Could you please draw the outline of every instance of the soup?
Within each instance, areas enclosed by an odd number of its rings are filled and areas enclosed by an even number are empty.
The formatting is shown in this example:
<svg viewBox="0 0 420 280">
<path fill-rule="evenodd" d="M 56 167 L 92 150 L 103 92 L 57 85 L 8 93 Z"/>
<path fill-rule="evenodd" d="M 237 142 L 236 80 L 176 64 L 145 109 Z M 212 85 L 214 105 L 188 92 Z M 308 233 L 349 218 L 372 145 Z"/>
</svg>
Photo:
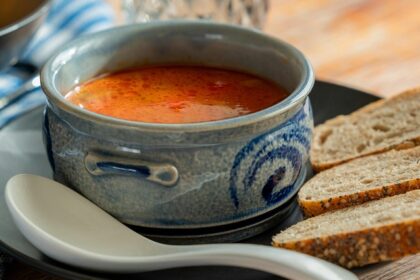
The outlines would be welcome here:
<svg viewBox="0 0 420 280">
<path fill-rule="evenodd" d="M 143 68 L 109 74 L 87 82 L 75 88 L 64 97 L 71 102 L 84 109 L 101 114 L 117 118 L 134 121 L 154 123 L 191 123 L 220 120 L 239 116 L 255 112 L 271 106 L 286 98 L 288 94 L 286 90 L 271 82 L 250 74 L 227 70 L 203 67 L 175 66 Z"/>
</svg>

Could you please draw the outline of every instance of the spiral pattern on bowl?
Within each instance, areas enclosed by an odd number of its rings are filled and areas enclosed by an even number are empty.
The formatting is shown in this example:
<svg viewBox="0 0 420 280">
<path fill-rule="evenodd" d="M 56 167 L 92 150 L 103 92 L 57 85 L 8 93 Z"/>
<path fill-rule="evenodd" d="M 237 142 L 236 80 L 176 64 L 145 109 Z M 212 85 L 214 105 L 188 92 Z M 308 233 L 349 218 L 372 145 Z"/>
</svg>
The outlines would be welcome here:
<svg viewBox="0 0 420 280">
<path fill-rule="evenodd" d="M 231 199 L 236 208 L 240 209 L 242 204 L 264 205 L 264 207 L 280 204 L 282 201 L 286 201 L 296 190 L 295 183 L 299 175 L 307 160 L 311 141 L 313 124 L 312 113 L 309 100 L 307 100 L 304 106 L 293 116 L 286 122 L 267 133 L 253 139 L 238 152 L 233 163 L 230 174 L 230 184 L 229 188 Z M 256 188 L 260 189 L 260 196 L 255 197 L 255 191 L 250 190 Z"/>
</svg>

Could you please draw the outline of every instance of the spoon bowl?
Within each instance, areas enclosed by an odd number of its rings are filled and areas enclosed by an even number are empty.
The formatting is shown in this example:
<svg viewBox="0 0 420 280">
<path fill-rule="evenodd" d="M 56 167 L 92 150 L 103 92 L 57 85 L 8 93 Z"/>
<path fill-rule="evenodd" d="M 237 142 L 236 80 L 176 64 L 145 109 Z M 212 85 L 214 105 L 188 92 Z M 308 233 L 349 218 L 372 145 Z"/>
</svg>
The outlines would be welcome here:
<svg viewBox="0 0 420 280">
<path fill-rule="evenodd" d="M 8 181 L 5 192 L 7 205 L 15 223 L 24 236 L 37 248 L 50 257 L 67 264 L 91 270 L 125 273 L 147 271 L 178 267 L 208 265 L 223 265 L 245 267 L 261 270 L 292 279 L 358 279 L 351 272 L 328 262 L 306 255 L 288 250 L 250 244 L 223 244 L 178 246 L 161 244 L 148 239 L 131 230 L 110 215 L 76 192 L 65 186 L 49 179 L 33 175 L 22 174 L 15 176 Z"/>
</svg>

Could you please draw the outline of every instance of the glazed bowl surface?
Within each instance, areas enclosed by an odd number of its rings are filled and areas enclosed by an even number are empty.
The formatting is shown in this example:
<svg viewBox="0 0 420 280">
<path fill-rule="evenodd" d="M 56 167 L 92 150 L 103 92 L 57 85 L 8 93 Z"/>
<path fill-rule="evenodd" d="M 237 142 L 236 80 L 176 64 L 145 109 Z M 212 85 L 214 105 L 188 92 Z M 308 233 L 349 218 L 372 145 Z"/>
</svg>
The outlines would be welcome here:
<svg viewBox="0 0 420 280">
<path fill-rule="evenodd" d="M 41 83 L 48 100 L 45 116 L 44 129 L 45 142 L 55 179 L 75 189 L 123 222 L 146 229 L 183 230 L 213 228 L 242 222 L 274 211 L 290 200 L 298 190 L 303 180 L 313 128 L 313 119 L 308 95 L 314 83 L 314 76 L 309 62 L 298 50 L 286 43 L 272 38 L 260 32 L 229 25 L 204 22 L 177 21 L 140 24 L 116 28 L 83 37 L 70 43 L 47 62 L 41 73 Z M 68 102 L 64 97 L 66 93 L 79 84 L 103 74 L 131 68 L 154 65 L 196 65 L 236 70 L 254 74 L 279 84 L 291 93 L 285 100 L 261 111 L 238 117 L 216 121 L 184 124 L 165 124 L 134 122 L 101 115 L 85 110 Z"/>
<path fill-rule="evenodd" d="M 13 7 L 15 0 L 11 0 L 6 4 L 12 7 L 11 12 L 9 7 L 2 7 L 4 13 L 9 12 L 19 13 L 19 18 L 0 28 L 0 71 L 12 64 L 16 63 L 25 50 L 28 44 L 45 18 L 50 6 L 50 0 L 33 0 L 20 3 L 24 5 L 24 6 L 18 9 L 18 7 Z M 6 16 L 1 11 L 0 16 Z M 26 10 L 26 14 L 21 14 Z"/>
</svg>

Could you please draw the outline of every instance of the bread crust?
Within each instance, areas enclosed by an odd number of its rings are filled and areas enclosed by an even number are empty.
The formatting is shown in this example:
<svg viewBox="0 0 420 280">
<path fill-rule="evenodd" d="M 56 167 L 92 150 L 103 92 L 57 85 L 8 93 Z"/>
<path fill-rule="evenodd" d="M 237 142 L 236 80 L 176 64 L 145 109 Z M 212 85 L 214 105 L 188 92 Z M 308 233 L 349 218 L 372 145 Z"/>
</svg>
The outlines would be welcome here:
<svg viewBox="0 0 420 280">
<path fill-rule="evenodd" d="M 325 170 L 356 159 L 372 155 L 379 154 L 392 150 L 401 150 L 413 148 L 419 146 L 420 146 L 420 136 L 400 143 L 395 145 L 390 145 L 390 146 L 367 153 L 365 153 L 356 157 L 347 158 L 342 160 L 327 162 L 322 163 L 314 161 L 313 159 L 314 155 L 310 151 L 311 163 L 312 167 L 315 172 L 318 173 Z"/>
<path fill-rule="evenodd" d="M 357 267 L 381 261 L 395 260 L 410 254 L 415 254 L 420 252 L 420 220 L 416 219 L 372 228 L 367 228 L 362 230 L 337 234 L 304 240 L 289 242 L 282 242 L 279 235 L 273 237 L 272 245 L 276 247 L 288 249 L 315 256 L 340 265 L 347 268 Z"/>
<path fill-rule="evenodd" d="M 352 160 L 370 155 L 381 153 L 394 149 L 398 150 L 410 148 L 420 145 L 420 136 L 408 140 L 400 143 L 379 149 L 370 152 L 366 152 L 356 156 L 351 156 L 338 160 L 334 160 L 326 162 L 323 162 L 318 159 L 317 155 L 322 152 L 320 145 L 323 132 L 327 130 L 332 126 L 341 124 L 344 120 L 358 118 L 359 115 L 371 112 L 381 107 L 390 102 L 394 102 L 397 100 L 409 99 L 410 97 L 419 95 L 420 99 L 420 86 L 406 91 L 387 99 L 382 99 L 367 105 L 346 116 L 341 115 L 329 120 L 322 124 L 317 126 L 314 131 L 314 138 L 310 152 L 310 156 L 312 167 L 315 172 L 319 172 Z"/>
<path fill-rule="evenodd" d="M 306 218 L 307 217 L 312 217 L 330 211 L 349 207 L 355 205 L 361 204 L 370 201 L 405 193 L 413 190 L 420 189 L 420 178 L 417 178 L 405 181 L 394 184 L 383 186 L 377 188 L 346 195 L 342 195 L 319 200 L 306 200 L 298 195 L 298 202 Z"/>
</svg>

